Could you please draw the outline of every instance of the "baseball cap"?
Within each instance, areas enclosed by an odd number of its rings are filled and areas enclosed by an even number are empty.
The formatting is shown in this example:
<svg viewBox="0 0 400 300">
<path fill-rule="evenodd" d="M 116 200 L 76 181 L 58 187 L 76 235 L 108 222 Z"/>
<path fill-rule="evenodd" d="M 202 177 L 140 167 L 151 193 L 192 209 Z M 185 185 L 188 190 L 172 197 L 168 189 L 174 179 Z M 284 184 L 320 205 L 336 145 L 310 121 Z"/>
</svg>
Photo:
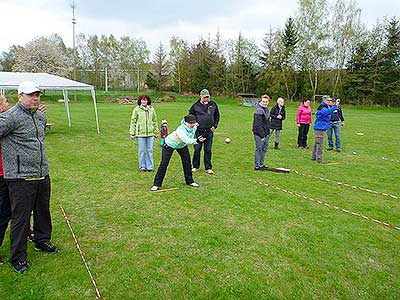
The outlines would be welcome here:
<svg viewBox="0 0 400 300">
<path fill-rule="evenodd" d="M 328 95 L 324 95 L 322 98 L 323 101 L 333 101 L 335 100 Z"/>
<path fill-rule="evenodd" d="M 200 96 L 203 97 L 210 97 L 210 94 L 208 90 L 206 89 L 202 89 L 200 93 Z"/>
<path fill-rule="evenodd" d="M 18 87 L 18 95 L 22 94 L 22 93 L 26 94 L 30 94 L 36 92 L 41 92 L 39 86 L 39 85 L 32 81 L 23 81 Z"/>
</svg>

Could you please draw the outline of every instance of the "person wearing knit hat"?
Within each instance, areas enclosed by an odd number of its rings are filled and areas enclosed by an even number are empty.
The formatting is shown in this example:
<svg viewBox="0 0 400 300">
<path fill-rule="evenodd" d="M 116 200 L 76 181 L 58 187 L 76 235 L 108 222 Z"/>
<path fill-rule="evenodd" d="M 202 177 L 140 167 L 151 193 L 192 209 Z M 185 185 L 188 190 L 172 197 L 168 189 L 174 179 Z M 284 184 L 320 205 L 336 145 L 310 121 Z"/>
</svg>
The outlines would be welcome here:
<svg viewBox="0 0 400 300">
<path fill-rule="evenodd" d="M 193 167 L 192 171 L 195 172 L 199 170 L 200 166 L 200 154 L 204 144 L 204 165 L 206 173 L 210 174 L 214 174 L 211 161 L 212 155 L 212 146 L 214 133 L 217 128 L 220 119 L 220 115 L 217 103 L 211 100 L 209 91 L 206 89 L 202 89 L 200 92 L 200 99 L 191 106 L 188 113 L 195 116 L 198 124 L 198 128 L 196 132 L 196 136 L 202 136 L 206 138 L 204 143 L 200 143 L 194 146 L 193 163 Z"/>
</svg>

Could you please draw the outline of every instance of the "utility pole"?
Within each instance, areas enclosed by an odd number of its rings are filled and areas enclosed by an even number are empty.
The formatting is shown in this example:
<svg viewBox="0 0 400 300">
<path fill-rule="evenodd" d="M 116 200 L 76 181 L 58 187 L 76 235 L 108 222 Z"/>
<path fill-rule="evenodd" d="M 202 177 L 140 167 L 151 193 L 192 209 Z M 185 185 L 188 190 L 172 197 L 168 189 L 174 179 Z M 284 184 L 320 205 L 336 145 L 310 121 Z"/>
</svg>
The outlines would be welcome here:
<svg viewBox="0 0 400 300">
<path fill-rule="evenodd" d="M 73 75 L 75 82 L 77 79 L 76 60 L 76 53 L 75 34 L 75 27 L 76 23 L 75 14 L 75 7 L 76 9 L 75 1 L 73 0 L 71 6 L 72 10 L 72 14 L 73 36 L 73 65 L 74 63 Z M 77 101 L 76 94 L 76 89 L 74 92 L 74 99 L 75 103 Z"/>
</svg>

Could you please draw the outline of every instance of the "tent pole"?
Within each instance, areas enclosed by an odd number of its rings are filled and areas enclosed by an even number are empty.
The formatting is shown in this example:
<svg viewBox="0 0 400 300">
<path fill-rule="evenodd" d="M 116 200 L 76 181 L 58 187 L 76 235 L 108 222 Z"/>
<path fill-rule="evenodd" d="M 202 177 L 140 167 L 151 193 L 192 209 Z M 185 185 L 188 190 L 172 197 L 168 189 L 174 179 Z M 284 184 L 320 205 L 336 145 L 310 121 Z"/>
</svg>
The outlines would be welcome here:
<svg viewBox="0 0 400 300">
<path fill-rule="evenodd" d="M 97 131 L 98 135 L 100 132 L 99 125 L 98 114 L 96 101 L 95 92 L 94 88 L 90 90 L 91 92 L 92 97 L 94 106 L 95 113 L 96 119 Z"/>
<path fill-rule="evenodd" d="M 70 128 L 71 126 L 70 110 L 69 108 L 68 92 L 67 90 L 63 90 L 63 94 L 65 105 L 67 112 L 68 122 Z"/>
</svg>

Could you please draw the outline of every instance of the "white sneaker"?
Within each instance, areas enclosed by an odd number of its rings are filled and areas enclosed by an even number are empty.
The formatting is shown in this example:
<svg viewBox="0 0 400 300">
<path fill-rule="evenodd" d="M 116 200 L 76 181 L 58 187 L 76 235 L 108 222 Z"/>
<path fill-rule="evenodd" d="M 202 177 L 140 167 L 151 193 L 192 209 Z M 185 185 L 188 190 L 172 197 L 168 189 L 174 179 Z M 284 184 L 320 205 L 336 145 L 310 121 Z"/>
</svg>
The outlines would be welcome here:
<svg viewBox="0 0 400 300">
<path fill-rule="evenodd" d="M 194 173 L 198 171 L 200 169 L 194 168 L 192 168 L 192 172 Z"/>
<path fill-rule="evenodd" d="M 214 171 L 211 169 L 209 169 L 205 171 L 206 173 L 210 174 L 214 174 Z"/>
<path fill-rule="evenodd" d="M 192 187 L 196 187 L 195 188 L 199 187 L 199 184 L 195 183 L 197 182 L 192 182 L 194 183 L 188 184 Z"/>
<path fill-rule="evenodd" d="M 159 187 L 157 186 L 152 186 L 150 190 L 150 191 L 154 191 L 152 192 L 159 190 Z"/>
</svg>

